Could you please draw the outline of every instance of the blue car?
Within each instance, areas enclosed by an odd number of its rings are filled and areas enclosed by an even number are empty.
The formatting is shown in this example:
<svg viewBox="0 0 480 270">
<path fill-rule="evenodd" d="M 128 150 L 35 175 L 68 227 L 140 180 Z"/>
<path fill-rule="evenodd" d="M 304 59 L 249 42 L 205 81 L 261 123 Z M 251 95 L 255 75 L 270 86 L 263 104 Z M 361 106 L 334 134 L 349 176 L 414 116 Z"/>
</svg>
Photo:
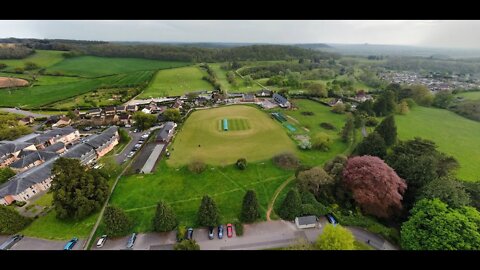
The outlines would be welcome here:
<svg viewBox="0 0 480 270">
<path fill-rule="evenodd" d="M 223 225 L 219 225 L 218 228 L 218 238 L 221 239 L 223 238 L 223 229 L 224 231 Z"/>
<path fill-rule="evenodd" d="M 78 241 L 78 238 L 75 237 L 73 238 L 68 242 L 67 243 L 64 247 L 64 250 L 72 250 L 75 245 Z"/>
<path fill-rule="evenodd" d="M 329 222 L 330 223 L 334 225 L 338 224 L 338 223 L 334 216 L 332 216 L 334 215 L 330 213 L 325 215 L 327 219 Z"/>
</svg>

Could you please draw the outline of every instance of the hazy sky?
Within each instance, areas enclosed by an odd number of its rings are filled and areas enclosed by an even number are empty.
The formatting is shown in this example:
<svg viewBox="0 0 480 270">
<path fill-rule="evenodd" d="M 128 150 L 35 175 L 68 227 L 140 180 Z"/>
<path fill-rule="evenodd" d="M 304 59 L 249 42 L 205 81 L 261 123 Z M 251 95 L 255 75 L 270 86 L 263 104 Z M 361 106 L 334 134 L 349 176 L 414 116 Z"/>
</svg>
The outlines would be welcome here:
<svg viewBox="0 0 480 270">
<path fill-rule="evenodd" d="M 203 21 L 76 21 L 49 21 L 0 21 L 0 37 L 41 38 L 55 38 L 116 41 L 218 42 L 279 43 L 359 43 L 382 44 L 414 45 L 436 47 L 471 48 L 480 48 L 480 21 L 401 21 L 397 20 L 387 21 L 276 21 L 269 20 L 261 21 L 240 21 L 236 20 L 224 21 L 207 20 Z"/>
</svg>

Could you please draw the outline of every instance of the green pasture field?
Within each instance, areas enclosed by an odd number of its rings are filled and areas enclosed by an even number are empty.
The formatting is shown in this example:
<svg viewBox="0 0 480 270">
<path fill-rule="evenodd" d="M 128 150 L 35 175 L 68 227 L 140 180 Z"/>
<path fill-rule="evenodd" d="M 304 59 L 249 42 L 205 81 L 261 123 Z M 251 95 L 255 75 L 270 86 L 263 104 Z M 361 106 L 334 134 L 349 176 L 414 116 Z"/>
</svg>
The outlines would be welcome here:
<svg viewBox="0 0 480 270">
<path fill-rule="evenodd" d="M 461 97 L 462 97 L 466 100 L 480 100 L 480 91 L 472 91 L 470 92 L 463 92 L 456 95 L 456 96 Z"/>
<path fill-rule="evenodd" d="M 65 51 L 40 50 L 36 50 L 36 52 L 23 59 L 0 59 L 0 63 L 6 64 L 8 66 L 4 69 L 7 71 L 11 71 L 18 67 L 24 68 L 26 62 L 32 62 L 36 64 L 41 68 L 46 68 L 60 62 L 64 59 L 63 54 Z"/>
</svg>

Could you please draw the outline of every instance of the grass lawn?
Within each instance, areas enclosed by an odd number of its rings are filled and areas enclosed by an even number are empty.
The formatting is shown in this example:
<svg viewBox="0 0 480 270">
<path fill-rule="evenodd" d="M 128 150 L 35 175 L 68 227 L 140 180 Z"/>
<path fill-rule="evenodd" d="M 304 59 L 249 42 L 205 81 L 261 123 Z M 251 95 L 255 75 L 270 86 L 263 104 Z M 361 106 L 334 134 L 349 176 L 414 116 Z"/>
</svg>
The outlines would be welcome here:
<svg viewBox="0 0 480 270">
<path fill-rule="evenodd" d="M 139 71 L 126 74 L 121 74 L 94 79 L 87 79 L 71 82 L 62 82 L 65 78 L 59 77 L 59 83 L 55 84 L 34 86 L 9 90 L 0 90 L 0 106 L 32 108 L 36 108 L 62 100 L 64 100 L 79 95 L 87 93 L 96 89 L 119 87 L 132 87 L 146 84 L 150 79 L 153 74 L 153 71 Z"/>
<path fill-rule="evenodd" d="M 228 71 L 226 70 L 221 69 L 220 66 L 224 63 L 217 63 L 213 64 L 209 64 L 209 65 L 215 72 L 216 73 L 218 82 L 222 85 L 223 89 L 225 89 L 229 92 L 233 93 L 234 92 L 255 92 L 261 89 L 261 88 L 258 84 L 254 83 L 250 86 L 246 86 L 244 83 L 243 79 L 236 75 L 235 80 L 236 84 L 234 85 L 230 84 L 227 79 L 227 75 L 226 75 Z"/>
<path fill-rule="evenodd" d="M 208 74 L 198 66 L 188 66 L 190 67 L 185 67 L 163 70 L 158 71 L 148 86 L 138 98 L 143 98 L 167 96 L 172 96 L 181 95 L 188 92 L 204 90 L 213 90 L 213 86 L 201 78 Z"/>
<path fill-rule="evenodd" d="M 8 66 L 4 70 L 11 71 L 17 67 L 21 67 L 23 68 L 26 62 L 32 62 L 38 65 L 39 67 L 44 68 L 51 66 L 57 63 L 62 61 L 64 58 L 62 54 L 66 52 L 64 51 L 40 50 L 36 50 L 35 53 L 23 59 L 0 59 L 0 63 L 4 63 Z"/>
<path fill-rule="evenodd" d="M 45 207 L 50 207 L 52 204 L 53 197 L 53 193 L 50 193 L 50 192 L 43 195 L 37 200 L 33 203 L 33 205 L 37 205 Z"/>
<path fill-rule="evenodd" d="M 296 146 L 292 140 L 288 137 L 283 128 L 278 122 L 272 119 L 265 113 L 251 106 L 237 105 L 193 112 L 189 117 L 177 135 L 172 146 L 170 147 L 171 155 L 168 164 L 175 167 L 187 164 L 193 159 L 198 158 L 209 164 L 218 165 L 235 163 L 237 159 L 242 157 L 246 158 L 248 162 L 252 162 L 267 159 L 279 153 L 288 151 L 292 152 L 296 152 Z M 250 129 L 234 131 L 220 131 L 218 127 L 220 120 L 225 118 L 229 118 L 236 119 L 241 118 L 246 119 Z"/>
<path fill-rule="evenodd" d="M 327 152 L 323 152 L 316 150 L 297 151 L 300 158 L 304 163 L 313 166 L 319 165 L 332 158 L 337 154 L 342 153 L 348 149 L 348 145 L 340 140 L 340 136 L 338 135 L 344 125 L 346 119 L 346 115 L 332 113 L 330 107 L 324 105 L 314 101 L 303 99 L 297 99 L 292 102 L 300 109 L 296 110 L 287 110 L 275 109 L 274 111 L 280 112 L 293 118 L 287 118 L 288 123 L 296 128 L 295 132 L 290 133 L 290 136 L 301 135 L 307 135 L 313 138 L 318 134 L 322 132 L 328 134 L 332 140 L 331 149 Z M 334 130 L 328 130 L 319 126 L 323 122 L 329 123 L 337 128 Z M 312 116 L 304 115 L 302 113 L 307 111 L 315 113 Z"/>
<path fill-rule="evenodd" d="M 480 131 L 480 123 L 460 116 L 452 112 L 446 110 L 416 106 L 406 115 L 395 115 L 399 138 L 403 140 L 412 139 L 417 136 L 435 141 L 438 146 L 438 150 L 453 156 L 460 162 L 460 168 L 457 174 L 460 179 L 471 181 L 480 181 L 480 171 L 478 167 L 480 163 L 480 141 L 479 137 Z"/>
<path fill-rule="evenodd" d="M 85 219 L 78 221 L 62 221 L 56 218 L 56 214 L 54 210 L 52 210 L 44 216 L 37 218 L 39 219 L 34 220 L 32 224 L 22 231 L 20 233 L 25 235 L 31 237 L 55 240 L 68 240 L 73 237 L 86 238 L 91 231 L 95 223 L 98 216 L 99 212 L 91 215 Z"/>
<path fill-rule="evenodd" d="M 112 196 L 110 203 L 124 209 L 136 222 L 135 230 L 140 232 L 151 231 L 155 208 L 158 201 L 163 200 L 170 204 L 175 211 L 181 223 L 190 226 L 195 226 L 197 213 L 202 196 L 208 193 L 215 201 L 221 214 L 221 223 L 232 222 L 237 219 L 241 209 L 242 199 L 247 189 L 255 189 L 260 206 L 262 219 L 265 219 L 268 203 L 276 189 L 284 181 L 293 174 L 293 171 L 286 171 L 278 168 L 269 160 L 258 163 L 249 163 L 247 169 L 242 172 L 233 165 L 208 167 L 206 171 L 198 175 L 190 172 L 185 166 L 177 169 L 169 166 L 162 159 L 156 172 L 152 174 L 127 176 L 120 180 Z"/>
<path fill-rule="evenodd" d="M 190 64 L 186 62 L 152 60 L 135 58 L 115 58 L 91 56 L 78 56 L 80 57 L 69 58 L 48 68 L 46 73 L 60 72 L 69 75 L 77 75 L 87 77 L 93 77 L 138 71 L 153 70 L 173 68 L 188 65 Z"/>
<path fill-rule="evenodd" d="M 466 92 L 460 93 L 454 96 L 464 97 L 465 100 L 480 100 L 480 91 L 472 91 L 470 92 Z"/>
</svg>

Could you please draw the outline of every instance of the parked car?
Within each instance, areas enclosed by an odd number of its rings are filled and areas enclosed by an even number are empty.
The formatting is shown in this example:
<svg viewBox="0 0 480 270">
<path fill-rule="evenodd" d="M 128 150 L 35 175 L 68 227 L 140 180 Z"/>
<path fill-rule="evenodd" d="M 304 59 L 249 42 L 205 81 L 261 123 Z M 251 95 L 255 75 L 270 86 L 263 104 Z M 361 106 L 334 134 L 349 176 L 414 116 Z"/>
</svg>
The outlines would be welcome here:
<svg viewBox="0 0 480 270">
<path fill-rule="evenodd" d="M 76 237 L 72 238 L 69 242 L 68 241 L 64 247 L 64 250 L 72 250 L 75 245 L 78 241 L 78 239 L 79 238 Z"/>
<path fill-rule="evenodd" d="M 107 235 L 102 235 L 98 241 L 97 244 L 97 248 L 99 248 L 103 247 L 104 243 L 105 244 L 107 237 Z"/>
<path fill-rule="evenodd" d="M 132 249 L 135 243 L 136 237 L 137 236 L 136 233 L 133 233 L 129 238 L 127 244 L 127 249 Z"/>
<path fill-rule="evenodd" d="M 123 127 L 127 128 L 131 128 L 131 125 L 128 124 Z"/>
<path fill-rule="evenodd" d="M 223 225 L 219 225 L 218 228 L 218 238 L 221 239 L 223 238 L 223 229 L 224 231 Z"/>
<path fill-rule="evenodd" d="M 127 159 L 128 158 L 134 157 L 132 156 L 136 153 L 132 151 L 133 152 L 131 152 L 127 155 Z"/>
<path fill-rule="evenodd" d="M 228 224 L 227 225 L 227 235 L 230 239 L 233 235 L 233 227 L 231 223 L 230 223 Z"/>
<path fill-rule="evenodd" d="M 210 226 L 208 230 L 208 236 L 210 240 L 213 240 L 214 238 L 214 227 L 212 226 Z"/>
<path fill-rule="evenodd" d="M 24 237 L 23 235 L 14 235 L 8 239 L 3 243 L 0 246 L 0 250 L 7 250 L 14 246 L 14 245 Z"/>
<path fill-rule="evenodd" d="M 337 220 L 336 219 L 333 215 L 332 213 L 329 213 L 324 216 L 327 218 L 327 219 L 329 223 L 334 224 L 332 225 L 338 224 Z"/>
<path fill-rule="evenodd" d="M 189 227 L 191 228 L 188 228 L 187 232 L 186 239 L 189 240 L 193 239 L 193 230 L 194 232 L 193 228 Z"/>
</svg>

